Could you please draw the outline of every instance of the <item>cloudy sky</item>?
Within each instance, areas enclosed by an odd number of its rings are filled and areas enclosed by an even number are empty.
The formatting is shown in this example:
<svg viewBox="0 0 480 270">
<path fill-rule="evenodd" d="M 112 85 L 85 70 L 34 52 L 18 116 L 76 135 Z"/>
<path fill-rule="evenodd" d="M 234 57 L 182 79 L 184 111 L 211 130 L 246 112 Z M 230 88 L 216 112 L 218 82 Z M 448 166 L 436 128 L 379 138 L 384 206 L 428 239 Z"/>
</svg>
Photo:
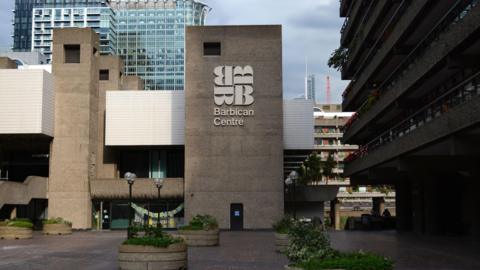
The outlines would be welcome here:
<svg viewBox="0 0 480 270">
<path fill-rule="evenodd" d="M 316 88 L 317 102 L 325 102 L 326 75 L 330 75 L 332 83 L 332 102 L 341 102 L 341 93 L 348 82 L 341 81 L 339 73 L 332 69 L 328 68 L 327 63 L 329 56 L 333 50 L 339 46 L 340 32 L 343 21 L 339 16 L 339 0 L 203 0 L 213 9 L 207 18 L 207 24 L 211 25 L 224 24 L 228 25 L 247 24 L 283 24 L 284 66 L 284 92 L 286 98 L 292 98 L 303 94 L 305 71 L 305 63 L 308 58 L 309 72 L 316 75 Z M 0 0 L 0 47 L 9 47 L 12 43 L 10 35 L 12 30 L 11 23 L 12 11 L 14 0 Z"/>
</svg>

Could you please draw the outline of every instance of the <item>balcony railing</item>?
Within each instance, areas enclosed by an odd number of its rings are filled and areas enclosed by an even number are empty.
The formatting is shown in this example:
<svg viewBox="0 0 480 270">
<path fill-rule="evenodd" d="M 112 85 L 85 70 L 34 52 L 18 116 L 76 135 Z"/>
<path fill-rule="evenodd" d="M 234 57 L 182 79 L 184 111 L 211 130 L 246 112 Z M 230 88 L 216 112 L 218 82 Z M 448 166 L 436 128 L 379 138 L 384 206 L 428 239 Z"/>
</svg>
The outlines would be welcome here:
<svg viewBox="0 0 480 270">
<path fill-rule="evenodd" d="M 382 92 L 388 91 L 395 83 L 405 72 L 413 67 L 413 64 L 422 54 L 427 52 L 431 43 L 441 35 L 449 25 L 456 23 L 466 17 L 470 10 L 480 2 L 479 0 L 471 0 L 469 4 L 465 5 L 461 5 L 462 1 L 458 1 L 436 25 L 417 45 L 401 63 L 378 88 L 379 90 L 374 92 L 381 98 Z M 372 106 L 368 98 L 366 99 L 358 109 L 358 112 L 352 120 L 348 124 L 344 126 L 344 131 L 348 129 L 356 120 L 360 119 L 361 114 L 369 110 L 368 106 Z"/>
<path fill-rule="evenodd" d="M 349 162 L 366 156 L 376 149 L 386 144 L 394 141 L 405 136 L 420 127 L 449 112 L 449 110 L 469 101 L 475 97 L 480 96 L 480 71 L 441 96 L 437 98 L 430 103 L 419 110 L 416 113 L 405 119 L 395 126 L 374 139 L 346 158 L 344 162 Z"/>
</svg>

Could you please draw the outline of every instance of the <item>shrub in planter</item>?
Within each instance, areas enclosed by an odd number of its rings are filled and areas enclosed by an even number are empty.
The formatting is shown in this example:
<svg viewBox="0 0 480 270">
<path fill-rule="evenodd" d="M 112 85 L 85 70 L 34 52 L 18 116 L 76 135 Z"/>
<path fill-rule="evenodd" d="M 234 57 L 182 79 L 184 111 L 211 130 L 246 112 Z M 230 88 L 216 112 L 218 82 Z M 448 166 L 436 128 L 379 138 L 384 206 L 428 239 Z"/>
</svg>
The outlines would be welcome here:
<svg viewBox="0 0 480 270">
<path fill-rule="evenodd" d="M 305 270 L 338 269 L 353 270 L 393 270 L 393 262 L 387 258 L 382 257 L 371 253 L 355 252 L 357 253 L 344 253 L 334 257 L 322 259 L 314 258 L 305 262 L 298 264 L 298 267 Z"/>
<path fill-rule="evenodd" d="M 292 219 L 288 217 L 285 217 L 273 224 L 273 226 L 272 226 L 275 231 L 275 242 L 276 250 L 279 252 L 284 252 L 289 244 L 289 240 L 288 235 L 289 231 L 293 225 L 293 219 Z"/>
<path fill-rule="evenodd" d="M 319 226 L 312 223 L 308 223 L 296 221 L 288 233 L 290 241 L 285 253 L 288 258 L 295 264 L 309 260 L 313 258 L 318 258 L 322 259 L 336 256 L 339 252 L 331 248 L 329 239 L 325 231 Z"/>
<path fill-rule="evenodd" d="M 33 232 L 33 225 L 29 220 L 25 219 L 16 219 L 14 220 L 8 220 L 4 221 L 0 227 L 0 239 L 27 239 L 32 238 Z"/>
<path fill-rule="evenodd" d="M 209 215 L 197 215 L 192 219 L 188 225 L 180 227 L 178 230 L 178 235 L 182 237 L 189 246 L 215 246 L 219 244 L 219 236 L 218 221 L 213 217 Z"/>
<path fill-rule="evenodd" d="M 133 227 L 129 228 L 129 237 L 119 248 L 119 268 L 123 270 L 147 270 L 152 269 L 175 270 L 187 268 L 187 247 L 182 239 L 174 237 L 164 232 L 159 228 L 144 226 L 146 227 Z"/>
<path fill-rule="evenodd" d="M 63 219 L 64 218 L 49 218 L 51 219 L 43 220 L 43 234 L 50 235 L 64 235 L 71 234 L 72 232 L 72 223 Z"/>
</svg>

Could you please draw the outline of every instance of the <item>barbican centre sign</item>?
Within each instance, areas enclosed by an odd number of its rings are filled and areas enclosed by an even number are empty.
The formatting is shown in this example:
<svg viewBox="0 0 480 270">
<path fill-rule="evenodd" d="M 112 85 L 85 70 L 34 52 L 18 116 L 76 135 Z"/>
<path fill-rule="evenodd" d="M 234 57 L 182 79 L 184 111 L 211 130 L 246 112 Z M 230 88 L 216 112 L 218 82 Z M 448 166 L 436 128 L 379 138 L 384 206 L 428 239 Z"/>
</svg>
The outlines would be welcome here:
<svg viewBox="0 0 480 270">
<path fill-rule="evenodd" d="M 215 105 L 213 113 L 214 117 L 213 124 L 218 127 L 237 126 L 244 126 L 248 118 L 255 116 L 255 110 L 247 108 L 254 103 L 254 99 L 253 95 L 254 91 L 254 75 L 253 68 L 250 66 L 240 67 L 242 66 L 219 66 L 214 69 L 214 73 L 215 77 L 214 82 L 214 101 Z"/>
</svg>

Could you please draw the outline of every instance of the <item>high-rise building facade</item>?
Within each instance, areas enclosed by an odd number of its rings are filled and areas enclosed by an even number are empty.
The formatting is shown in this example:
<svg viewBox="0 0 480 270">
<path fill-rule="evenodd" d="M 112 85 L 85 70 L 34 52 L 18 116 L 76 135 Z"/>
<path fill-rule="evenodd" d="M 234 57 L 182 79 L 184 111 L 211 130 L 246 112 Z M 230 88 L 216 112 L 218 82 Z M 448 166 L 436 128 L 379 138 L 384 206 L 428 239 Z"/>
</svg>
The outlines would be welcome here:
<svg viewBox="0 0 480 270">
<path fill-rule="evenodd" d="M 316 97 L 315 96 L 315 76 L 314 74 L 310 74 L 306 76 L 306 81 L 305 98 L 307 99 L 315 101 Z"/>
<path fill-rule="evenodd" d="M 477 192 L 480 186 L 478 165 L 480 160 L 478 135 L 480 131 L 480 67 L 477 60 L 480 55 L 480 4 L 478 0 L 455 1 L 429 1 L 425 0 L 392 2 L 384 1 L 364 1 L 342 0 L 340 12 L 346 19 L 342 32 L 341 43 L 346 56 L 342 70 L 342 77 L 352 81 L 343 94 L 343 109 L 358 112 L 345 124 L 344 142 L 360 145 L 360 149 L 346 159 L 345 173 L 355 185 L 394 185 L 396 192 L 397 227 L 401 230 L 413 230 L 420 233 L 446 235 L 464 234 L 480 238 L 480 201 Z"/>
<path fill-rule="evenodd" d="M 116 42 L 114 11 L 110 8 L 103 5 L 98 7 L 87 7 L 43 8 L 33 8 L 33 23 L 32 42 L 31 47 L 32 51 L 40 51 L 50 59 L 52 54 L 52 28 L 65 28 L 72 27 L 83 28 L 90 27 L 96 31 L 100 36 L 100 52 L 103 54 L 114 54 Z"/>
<path fill-rule="evenodd" d="M 137 75 L 144 79 L 146 90 L 184 90 L 185 38 L 185 26 L 203 25 L 208 8 L 205 4 L 195 0 L 186 0 L 178 1 L 174 0 L 162 1 L 147 0 L 143 1 L 132 1 L 112 0 L 111 5 L 117 15 L 117 48 L 116 53 L 125 61 L 125 75 Z"/>
<path fill-rule="evenodd" d="M 32 38 L 36 38 L 32 32 L 34 28 L 31 21 L 35 18 L 40 19 L 37 16 L 33 17 L 34 12 L 33 11 L 34 8 L 59 8 L 84 7 L 93 7 L 106 6 L 109 0 L 15 0 L 14 15 L 13 28 L 14 26 L 13 39 L 13 51 L 29 51 L 33 49 L 38 50 L 45 50 L 45 48 L 32 48 Z M 69 18 L 61 17 L 66 21 L 57 21 L 57 26 L 61 23 L 68 23 L 69 19 Z M 73 22 L 72 25 L 68 24 L 64 27 L 76 26 Z M 35 28 L 38 35 L 41 28 Z M 45 43 L 51 42 L 51 38 L 50 40 L 45 39 Z M 42 34 L 46 35 L 50 31 L 46 31 Z M 51 19 L 54 20 L 53 13 Z M 48 18 L 40 18 L 43 20 Z M 54 21 L 52 24 L 55 25 Z"/>
</svg>

